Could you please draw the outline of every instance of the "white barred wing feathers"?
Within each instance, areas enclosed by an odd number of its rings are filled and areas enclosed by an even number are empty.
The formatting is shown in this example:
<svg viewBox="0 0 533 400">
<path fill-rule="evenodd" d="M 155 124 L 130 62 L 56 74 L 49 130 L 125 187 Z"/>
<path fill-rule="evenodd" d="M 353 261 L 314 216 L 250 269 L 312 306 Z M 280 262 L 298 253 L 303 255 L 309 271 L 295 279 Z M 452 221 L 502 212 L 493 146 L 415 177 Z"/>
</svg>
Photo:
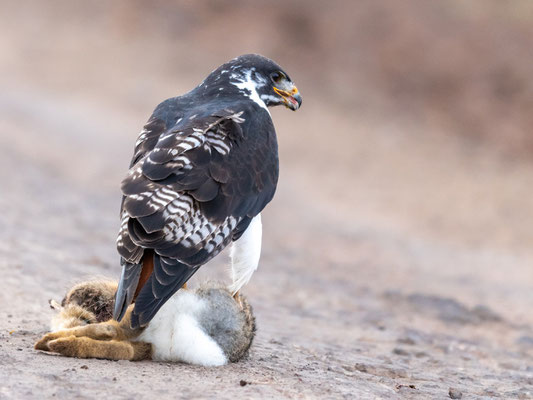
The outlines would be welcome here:
<svg viewBox="0 0 533 400">
<path fill-rule="evenodd" d="M 212 116 L 185 126 L 179 125 L 171 131 L 163 133 L 159 138 L 153 149 L 148 152 L 132 167 L 122 186 L 124 196 L 122 228 L 119 237 L 123 250 L 118 246 L 121 253 L 129 262 L 138 262 L 137 257 L 133 257 L 130 241 L 143 248 L 155 249 L 158 254 L 178 258 L 190 265 L 197 264 L 190 257 L 201 250 L 204 257 L 214 256 L 220 246 L 226 243 L 241 216 L 234 216 L 221 214 L 207 215 L 203 212 L 201 203 L 213 200 L 219 195 L 220 185 L 229 181 L 230 171 L 220 165 L 231 150 L 242 139 L 241 114 L 228 111 L 226 116 Z M 125 244 L 129 245 L 127 249 L 123 249 Z"/>
</svg>

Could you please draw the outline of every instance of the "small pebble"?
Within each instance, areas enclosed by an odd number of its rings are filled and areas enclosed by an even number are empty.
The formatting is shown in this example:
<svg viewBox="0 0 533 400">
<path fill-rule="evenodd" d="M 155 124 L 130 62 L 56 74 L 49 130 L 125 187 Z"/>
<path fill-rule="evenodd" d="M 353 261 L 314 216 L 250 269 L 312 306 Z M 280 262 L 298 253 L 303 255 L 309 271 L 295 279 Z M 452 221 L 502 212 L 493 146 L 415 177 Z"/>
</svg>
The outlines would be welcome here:
<svg viewBox="0 0 533 400">
<path fill-rule="evenodd" d="M 409 352 L 401 348 L 395 348 L 391 351 L 395 354 L 398 355 L 405 356 L 409 355 Z"/>
<path fill-rule="evenodd" d="M 449 397 L 452 399 L 461 399 L 462 397 L 462 392 L 457 389 L 453 388 L 449 388 Z"/>
<path fill-rule="evenodd" d="M 402 337 L 397 339 L 397 342 L 400 343 L 408 345 L 413 345 L 417 343 L 411 338 L 409 337 Z"/>
<path fill-rule="evenodd" d="M 367 373 L 368 371 L 368 366 L 363 363 L 356 363 L 354 366 L 356 370 L 360 372 Z M 332 367 L 328 367 L 328 371 L 330 368 Z"/>
<path fill-rule="evenodd" d="M 240 380 L 240 386 L 244 387 L 245 386 L 249 384 L 250 383 L 244 380 Z"/>
<path fill-rule="evenodd" d="M 83 369 L 87 370 L 88 368 L 88 366 L 87 365 L 83 365 L 79 368 L 82 369 Z"/>
</svg>

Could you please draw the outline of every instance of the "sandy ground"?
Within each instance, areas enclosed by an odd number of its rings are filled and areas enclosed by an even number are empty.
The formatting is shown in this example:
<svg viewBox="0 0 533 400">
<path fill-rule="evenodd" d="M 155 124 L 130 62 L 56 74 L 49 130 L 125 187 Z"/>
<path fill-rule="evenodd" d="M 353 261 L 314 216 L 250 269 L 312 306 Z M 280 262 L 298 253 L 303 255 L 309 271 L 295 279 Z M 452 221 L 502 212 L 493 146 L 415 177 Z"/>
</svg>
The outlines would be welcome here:
<svg viewBox="0 0 533 400">
<path fill-rule="evenodd" d="M 0 169 L 3 173 L 0 262 L 4 285 L 1 293 L 0 394 L 1 398 L 95 398 L 112 393 L 114 398 L 138 398 L 143 395 L 228 398 L 239 396 L 307 398 L 341 397 L 354 398 L 445 398 L 450 387 L 460 390 L 466 398 L 533 398 L 532 253 L 521 241 L 527 227 L 522 225 L 533 215 L 527 192 L 532 175 L 530 165 L 499 163 L 488 154 L 462 154 L 451 141 L 414 144 L 400 133 L 392 140 L 385 127 L 372 133 L 383 137 L 368 148 L 363 136 L 351 136 L 350 142 L 362 156 L 344 160 L 342 153 L 326 170 L 321 163 L 328 154 L 294 154 L 300 140 L 289 136 L 292 124 L 312 126 L 313 105 L 295 115 L 278 109 L 274 114 L 281 137 L 283 171 L 278 196 L 265 213 L 264 251 L 260 269 L 245 291 L 256 310 L 259 332 L 249 358 L 235 365 L 214 369 L 149 362 L 117 362 L 69 359 L 36 352 L 31 345 L 46 329 L 51 313 L 46 300 L 61 297 L 67 286 L 85 277 L 99 275 L 117 277 L 120 273 L 113 243 L 118 225 L 118 181 L 124 172 L 131 140 L 112 135 L 121 122 L 108 110 L 94 105 L 47 101 L 45 115 L 39 114 L 40 104 L 28 114 L 24 94 L 4 92 L 1 102 L 10 111 L 3 116 Z M 224 279 L 224 255 L 203 269 L 195 281 L 215 276 Z M 76 128 L 75 137 L 67 133 Z"/>
<path fill-rule="evenodd" d="M 429 131 L 402 117 L 339 107 L 321 95 L 320 87 L 303 90 L 305 104 L 296 114 L 282 109 L 272 111 L 280 140 L 281 176 L 277 195 L 263 215 L 264 243 L 260 268 L 244 291 L 255 308 L 259 331 L 248 359 L 236 364 L 212 369 L 178 364 L 70 359 L 34 351 L 33 344 L 47 329 L 52 312 L 46 301 L 60 298 L 70 285 L 92 276 L 118 277 L 120 273 L 114 244 L 118 227 L 119 183 L 126 171 L 135 138 L 154 105 L 162 99 L 185 90 L 212 69 L 213 58 L 180 75 L 168 70 L 144 80 L 156 60 L 146 56 L 133 68 L 135 48 L 126 47 L 108 67 L 87 63 L 96 50 L 89 49 L 67 63 L 65 54 L 77 43 L 64 36 L 66 43 L 55 53 L 43 55 L 39 70 L 19 53 L 1 52 L 0 131 L 0 272 L 3 280 L 0 295 L 0 399 L 95 398 L 131 399 L 144 397 L 171 398 L 415 398 L 423 399 L 444 398 L 461 393 L 464 399 L 533 399 L 533 249 L 531 239 L 533 166 L 527 159 L 504 156 L 494 148 L 442 131 Z M 192 285 L 206 278 L 226 279 L 227 257 L 224 253 L 193 278 Z M 4 49 L 31 48 L 33 42 L 1 34 L 0 43 Z M 118 39 L 109 38 L 109 46 L 95 39 L 98 50 L 110 55 Z M 23 20 L 3 17 L 5 31 Z M 100 37 L 89 29 L 89 38 Z"/>
</svg>

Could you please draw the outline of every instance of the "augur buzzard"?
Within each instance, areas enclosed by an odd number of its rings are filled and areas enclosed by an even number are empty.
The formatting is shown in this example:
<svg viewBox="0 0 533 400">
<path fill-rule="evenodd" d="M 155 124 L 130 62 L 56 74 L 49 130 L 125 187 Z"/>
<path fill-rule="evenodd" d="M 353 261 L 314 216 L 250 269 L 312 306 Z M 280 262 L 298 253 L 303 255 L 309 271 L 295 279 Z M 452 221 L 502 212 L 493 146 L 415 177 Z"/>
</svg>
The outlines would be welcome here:
<svg viewBox="0 0 533 400">
<path fill-rule="evenodd" d="M 115 300 L 114 319 L 121 320 L 129 304 L 135 302 L 132 318 L 132 328 L 146 326 L 163 304 L 204 264 L 233 242 L 231 256 L 233 282 L 230 289 L 235 293 L 248 282 L 258 265 L 261 247 L 261 212 L 274 196 L 278 178 L 278 155 L 276 134 L 268 107 L 282 104 L 297 111 L 302 101 L 297 89 L 287 74 L 273 61 L 258 55 L 242 55 L 217 68 L 197 87 L 185 95 L 168 99 L 159 104 L 138 137 L 129 171 L 122 184 L 121 228 L 116 242 L 123 268 Z"/>
</svg>

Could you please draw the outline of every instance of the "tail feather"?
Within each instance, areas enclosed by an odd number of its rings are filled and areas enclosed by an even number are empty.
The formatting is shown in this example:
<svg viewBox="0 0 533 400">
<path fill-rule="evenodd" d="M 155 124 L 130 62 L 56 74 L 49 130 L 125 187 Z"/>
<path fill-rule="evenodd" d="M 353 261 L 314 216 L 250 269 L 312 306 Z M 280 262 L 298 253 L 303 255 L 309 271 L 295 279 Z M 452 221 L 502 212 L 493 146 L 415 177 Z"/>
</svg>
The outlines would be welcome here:
<svg viewBox="0 0 533 400">
<path fill-rule="evenodd" d="M 135 299 L 135 306 L 131 316 L 131 328 L 145 327 L 167 300 L 185 284 L 198 269 L 200 267 L 192 267 L 175 260 L 154 254 L 154 271 Z"/>
<path fill-rule="evenodd" d="M 120 280 L 115 296 L 115 302 L 113 314 L 113 318 L 118 321 L 121 321 L 128 307 L 131 303 L 135 294 L 142 268 L 142 264 L 134 264 L 126 262 L 123 258 L 121 261 L 123 268 Z"/>
</svg>

